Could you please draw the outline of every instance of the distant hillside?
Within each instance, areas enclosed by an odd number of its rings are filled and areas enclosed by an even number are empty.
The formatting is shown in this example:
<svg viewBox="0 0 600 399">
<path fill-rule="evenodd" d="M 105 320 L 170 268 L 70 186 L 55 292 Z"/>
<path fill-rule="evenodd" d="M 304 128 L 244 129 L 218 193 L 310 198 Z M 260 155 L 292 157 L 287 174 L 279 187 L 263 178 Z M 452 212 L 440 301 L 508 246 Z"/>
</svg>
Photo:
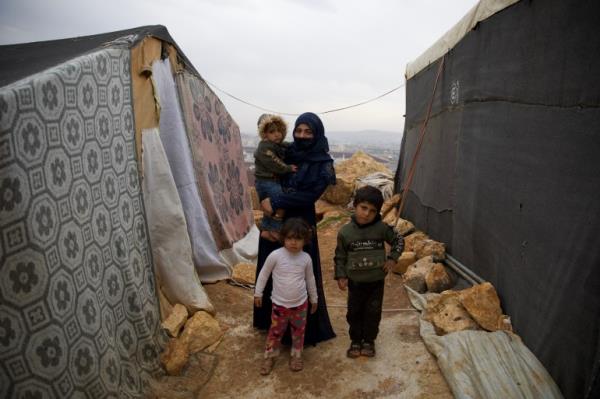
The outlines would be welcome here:
<svg viewBox="0 0 600 399">
<path fill-rule="evenodd" d="M 396 132 L 376 130 L 363 130 L 361 131 L 354 131 L 350 132 L 342 131 L 328 131 L 327 136 L 330 143 L 339 144 L 363 144 L 378 145 L 376 144 L 387 146 L 391 144 L 395 144 L 400 145 L 402 138 L 402 132 Z"/>
<path fill-rule="evenodd" d="M 327 131 L 326 135 L 327 135 L 330 144 L 371 145 L 369 146 L 384 147 L 389 148 L 390 143 L 394 148 L 397 144 L 398 150 L 402 139 L 402 132 L 397 132 L 377 130 L 363 130 L 361 131 Z M 244 133 L 241 134 L 243 139 L 251 141 L 258 141 L 257 135 L 254 133 Z M 286 139 L 291 141 L 291 136 Z"/>
</svg>

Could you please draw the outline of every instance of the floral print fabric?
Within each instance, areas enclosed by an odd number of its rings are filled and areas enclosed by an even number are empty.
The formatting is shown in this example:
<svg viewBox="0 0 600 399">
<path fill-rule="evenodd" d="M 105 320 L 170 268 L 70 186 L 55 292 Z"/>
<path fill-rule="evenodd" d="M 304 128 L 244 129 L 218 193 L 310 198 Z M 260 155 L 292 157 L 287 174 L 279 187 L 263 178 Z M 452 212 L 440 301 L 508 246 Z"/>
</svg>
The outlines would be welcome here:
<svg viewBox="0 0 600 399">
<path fill-rule="evenodd" d="M 210 226 L 219 250 L 231 248 L 233 243 L 241 239 L 248 233 L 253 222 L 246 171 L 238 126 L 228 113 L 219 99 L 202 80 L 187 72 L 183 72 L 177 75 L 176 81 L 180 95 L 181 105 L 191 149 L 197 185 L 207 212 Z"/>
</svg>

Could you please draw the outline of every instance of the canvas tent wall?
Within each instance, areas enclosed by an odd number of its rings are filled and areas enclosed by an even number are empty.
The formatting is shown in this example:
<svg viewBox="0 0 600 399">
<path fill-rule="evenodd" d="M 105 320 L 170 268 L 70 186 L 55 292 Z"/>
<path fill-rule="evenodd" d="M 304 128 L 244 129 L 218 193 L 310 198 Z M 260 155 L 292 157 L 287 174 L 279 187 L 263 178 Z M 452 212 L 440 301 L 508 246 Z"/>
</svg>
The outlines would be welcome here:
<svg viewBox="0 0 600 399">
<path fill-rule="evenodd" d="M 153 63 L 171 63 L 175 72 L 204 87 L 203 95 L 190 96 L 199 118 L 222 128 L 217 132 L 228 136 L 222 157 L 209 157 L 216 166 L 203 168 L 203 142 L 196 140 L 197 148 L 184 144 L 196 158 L 193 179 L 186 183 L 197 187 L 199 205 L 194 208 L 212 216 L 216 209 L 205 197 L 214 195 L 203 182 L 209 178 L 230 186 L 242 161 L 239 129 L 162 26 L 151 26 L 87 37 L 1 47 L 3 58 L 0 85 L 0 397 L 18 397 L 29 394 L 44 397 L 141 397 L 149 379 L 160 370 L 158 356 L 165 338 L 159 327 L 160 317 L 157 285 L 163 290 L 167 301 L 184 303 L 191 310 L 212 308 L 197 277 L 208 264 L 210 278 L 228 276 L 233 262 L 253 256 L 250 244 L 255 235 L 245 179 L 239 178 L 236 195 L 220 195 L 220 205 L 228 211 L 233 203 L 237 219 L 229 218 L 230 226 L 218 230 L 211 225 L 202 241 L 197 238 L 198 232 L 187 230 L 194 212 L 187 212 L 177 182 L 182 180 L 162 144 L 162 110 L 152 77 Z M 195 237 L 198 242 L 216 242 L 212 260 L 197 259 L 192 243 Z M 208 135 L 208 131 L 186 131 L 186 135 Z M 212 224 L 216 225 L 222 216 L 215 216 Z"/>
<path fill-rule="evenodd" d="M 413 181 L 407 193 L 403 215 L 434 238 L 446 243 L 451 254 L 467 267 L 496 286 L 507 314 L 511 316 L 516 331 L 547 368 L 567 398 L 599 397 L 600 261 L 599 209 L 600 187 L 600 80 L 596 77 L 600 66 L 600 3 L 591 1 L 569 2 L 549 0 L 508 2 L 482 1 L 453 29 L 407 68 L 407 103 L 405 127 L 396 179 L 396 191 L 401 190 L 407 179 L 442 56 L 444 62 Z"/>
</svg>

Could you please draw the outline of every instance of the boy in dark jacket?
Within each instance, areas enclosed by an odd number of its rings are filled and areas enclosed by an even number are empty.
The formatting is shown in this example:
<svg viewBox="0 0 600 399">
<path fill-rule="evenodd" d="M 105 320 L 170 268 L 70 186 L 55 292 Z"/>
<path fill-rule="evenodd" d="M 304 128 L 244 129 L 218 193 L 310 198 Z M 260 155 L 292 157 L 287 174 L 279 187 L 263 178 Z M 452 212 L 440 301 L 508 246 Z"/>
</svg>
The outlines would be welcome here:
<svg viewBox="0 0 600 399">
<path fill-rule="evenodd" d="M 281 177 L 287 173 L 296 172 L 297 168 L 295 165 L 288 165 L 282 160 L 285 156 L 286 150 L 289 144 L 283 141 L 286 135 L 287 126 L 284 120 L 277 115 L 263 114 L 258 121 L 258 132 L 261 140 L 254 154 L 255 162 L 255 187 L 260 201 L 282 192 L 280 181 Z M 282 209 L 278 209 L 272 216 L 264 216 L 260 227 L 261 231 L 261 236 L 271 241 L 278 241 L 284 213 Z"/>
<path fill-rule="evenodd" d="M 350 222 L 342 227 L 338 234 L 334 260 L 335 264 L 335 278 L 341 291 L 348 289 L 348 300 L 347 319 L 351 344 L 347 352 L 348 357 L 355 358 L 361 355 L 371 357 L 375 356 L 375 347 L 374 342 L 378 333 L 381 317 L 385 278 L 396 262 L 403 250 L 404 244 L 402 236 L 394 232 L 393 228 L 382 222 L 380 212 L 383 202 L 383 196 L 377 188 L 366 186 L 357 190 L 354 200 L 355 213 Z M 386 255 L 384 242 L 390 243 L 391 251 Z"/>
</svg>

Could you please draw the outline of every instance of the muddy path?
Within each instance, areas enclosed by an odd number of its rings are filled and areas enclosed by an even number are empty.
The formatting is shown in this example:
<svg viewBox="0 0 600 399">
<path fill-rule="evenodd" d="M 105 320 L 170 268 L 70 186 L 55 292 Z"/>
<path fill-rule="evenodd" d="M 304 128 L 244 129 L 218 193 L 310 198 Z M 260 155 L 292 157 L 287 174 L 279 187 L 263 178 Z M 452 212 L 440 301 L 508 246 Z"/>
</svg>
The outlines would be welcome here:
<svg viewBox="0 0 600 399">
<path fill-rule="evenodd" d="M 318 230 L 325 292 L 330 316 L 337 338 L 322 343 L 315 347 L 306 347 L 304 353 L 305 369 L 300 372 L 291 372 L 288 367 L 289 354 L 284 352 L 279 358 L 272 373 L 266 377 L 258 375 L 266 333 L 256 331 L 252 327 L 252 291 L 223 282 L 204 286 L 217 310 L 217 318 L 226 331 L 222 340 L 212 353 L 202 352 L 194 356 L 181 377 L 165 377 L 154 383 L 154 398 L 364 398 L 453 398 L 433 356 L 426 349 L 419 335 L 418 324 L 418 313 L 411 308 L 399 275 L 390 275 L 386 281 L 384 300 L 384 311 L 377 341 L 377 356 L 373 358 L 348 359 L 345 354 L 349 341 L 345 316 L 345 293 L 339 290 L 333 278 L 333 254 L 335 247 L 337 231 L 346 220 L 341 220 Z"/>
</svg>

